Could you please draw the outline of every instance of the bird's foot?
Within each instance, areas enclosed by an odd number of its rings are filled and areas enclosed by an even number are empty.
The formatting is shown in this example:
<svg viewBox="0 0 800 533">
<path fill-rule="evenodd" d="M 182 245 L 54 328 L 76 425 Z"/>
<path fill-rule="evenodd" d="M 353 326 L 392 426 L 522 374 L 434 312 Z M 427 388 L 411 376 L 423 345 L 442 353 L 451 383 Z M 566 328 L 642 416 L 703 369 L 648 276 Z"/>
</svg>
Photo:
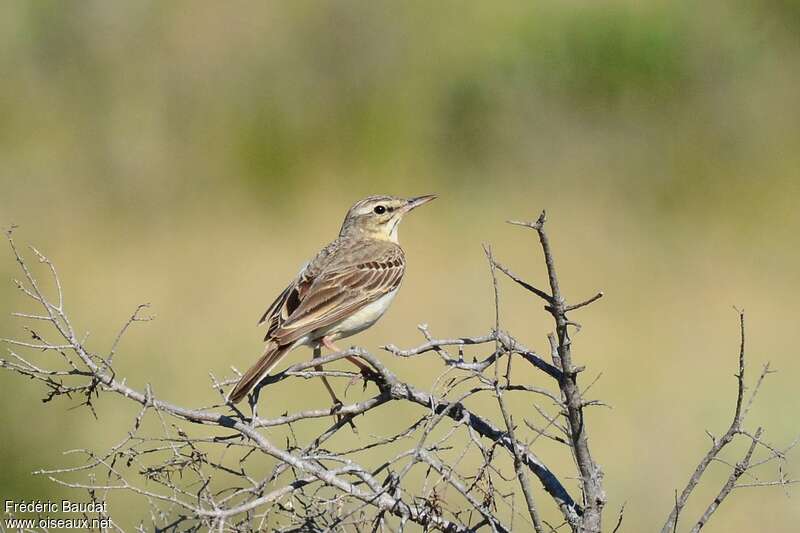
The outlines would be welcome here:
<svg viewBox="0 0 800 533">
<path fill-rule="evenodd" d="M 351 387 L 360 381 L 362 382 L 362 391 L 366 391 L 367 386 L 370 381 L 377 382 L 379 375 L 378 373 L 369 367 L 365 367 L 361 368 L 358 374 L 354 374 L 345 387 L 345 396 Z"/>
<path fill-rule="evenodd" d="M 338 414 L 341 409 L 342 409 L 343 405 L 343 403 L 337 398 L 336 400 L 335 398 L 333 405 L 332 405 L 330 413 L 336 415 L 337 417 L 341 415 Z"/>
<path fill-rule="evenodd" d="M 356 427 L 351 417 L 339 413 L 343 406 L 343 404 L 339 399 L 335 400 L 330 412 L 335 417 L 337 425 L 341 425 L 343 421 L 347 422 L 355 433 L 358 432 Z"/>
<path fill-rule="evenodd" d="M 249 425 L 251 428 L 255 428 L 258 421 L 258 411 L 257 407 L 259 396 L 260 390 L 261 389 L 257 387 L 252 393 L 248 395 L 248 403 L 251 409 L 252 414 Z"/>
</svg>

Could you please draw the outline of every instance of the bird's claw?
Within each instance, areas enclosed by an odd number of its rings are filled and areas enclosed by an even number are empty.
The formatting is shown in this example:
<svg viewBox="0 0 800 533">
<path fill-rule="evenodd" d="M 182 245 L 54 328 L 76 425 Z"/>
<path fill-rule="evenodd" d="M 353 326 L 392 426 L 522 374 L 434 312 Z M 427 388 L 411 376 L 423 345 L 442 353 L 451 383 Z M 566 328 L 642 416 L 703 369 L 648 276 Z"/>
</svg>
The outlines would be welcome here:
<svg viewBox="0 0 800 533">
<path fill-rule="evenodd" d="M 330 410 L 330 414 L 334 416 L 336 420 L 337 424 L 341 422 L 344 416 L 340 412 L 344 404 L 339 400 L 335 399 L 333 404 Z"/>
<path fill-rule="evenodd" d="M 366 390 L 366 387 L 369 381 L 375 381 L 378 376 L 377 372 L 370 368 L 365 366 L 360 369 L 359 374 L 353 376 L 349 381 L 348 388 L 356 383 L 360 380 L 363 380 L 363 389 Z"/>
<path fill-rule="evenodd" d="M 331 414 L 335 417 L 337 424 L 341 424 L 343 420 L 345 420 L 346 415 L 342 415 L 339 411 L 343 408 L 343 404 L 338 398 L 334 403 L 330 410 Z M 350 419 L 346 420 L 354 432 L 357 433 L 357 429 L 351 417 Z"/>
<path fill-rule="evenodd" d="M 377 381 L 378 374 L 374 369 L 367 367 L 362 368 L 360 373 L 363 380 L 363 390 L 365 391 L 369 381 Z"/>
</svg>

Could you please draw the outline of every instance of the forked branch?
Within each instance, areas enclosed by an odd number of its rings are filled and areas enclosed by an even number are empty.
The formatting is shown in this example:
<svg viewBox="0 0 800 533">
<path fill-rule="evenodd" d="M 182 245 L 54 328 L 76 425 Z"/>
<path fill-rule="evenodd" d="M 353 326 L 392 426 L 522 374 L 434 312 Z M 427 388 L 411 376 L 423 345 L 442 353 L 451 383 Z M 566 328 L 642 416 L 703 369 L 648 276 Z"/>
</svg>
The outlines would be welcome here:
<svg viewBox="0 0 800 533">
<path fill-rule="evenodd" d="M 762 440 L 763 430 L 760 426 L 754 433 L 748 432 L 744 426 L 746 417 L 758 394 L 765 377 L 771 373 L 769 362 L 764 366 L 749 397 L 746 397 L 746 383 L 745 316 L 743 311 L 738 311 L 740 336 L 738 359 L 738 371 L 735 375 L 737 382 L 737 391 L 732 419 L 727 431 L 719 438 L 711 436 L 712 446 L 697 465 L 680 495 L 675 498 L 675 502 L 669 515 L 661 530 L 662 533 L 671 533 L 677 531 L 681 513 L 694 490 L 701 481 L 709 465 L 715 461 L 724 462 L 720 457 L 722 451 L 739 436 L 750 441 L 747 451 L 740 461 L 733 466 L 730 476 L 717 495 L 691 529 L 693 533 L 700 531 L 720 505 L 737 486 L 736 482 L 743 475 L 758 466 L 773 462 L 784 463 L 786 453 L 796 445 L 797 440 L 784 450 L 778 450 Z M 785 485 L 796 483 L 798 481 L 783 477 L 781 468 L 778 482 L 758 483 L 763 486 L 778 484 Z M 765 450 L 768 456 L 757 463 L 752 462 L 754 453 L 759 446 Z"/>
</svg>

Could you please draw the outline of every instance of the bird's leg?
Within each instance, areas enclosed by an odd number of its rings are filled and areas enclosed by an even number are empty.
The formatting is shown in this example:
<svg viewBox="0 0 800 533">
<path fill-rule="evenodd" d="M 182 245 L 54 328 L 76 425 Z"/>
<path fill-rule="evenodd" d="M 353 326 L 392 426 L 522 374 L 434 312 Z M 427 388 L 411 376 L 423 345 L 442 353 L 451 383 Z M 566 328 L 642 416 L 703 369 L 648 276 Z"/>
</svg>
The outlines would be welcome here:
<svg viewBox="0 0 800 533">
<path fill-rule="evenodd" d="M 251 410 L 252 412 L 251 425 L 255 426 L 258 417 L 257 412 L 257 405 L 260 392 L 260 387 L 257 385 L 249 396 L 248 400 L 250 404 Z"/>
<path fill-rule="evenodd" d="M 360 373 L 364 380 L 364 386 L 366 389 L 367 382 L 367 378 L 371 376 L 375 376 L 375 371 L 368 365 L 361 362 L 358 358 L 351 356 L 344 357 L 350 362 L 359 368 Z M 322 343 L 330 350 L 337 352 L 342 352 L 333 342 L 331 338 L 326 336 L 322 338 Z M 358 380 L 358 376 L 350 380 L 350 385 L 354 384 Z"/>
<path fill-rule="evenodd" d="M 342 403 L 337 397 L 325 375 L 320 375 L 321 380 L 322 380 L 325 387 L 332 399 L 334 403 L 334 408 L 338 410 L 339 407 L 341 407 Z M 318 359 L 321 355 L 321 347 L 318 345 L 316 345 L 313 350 L 313 359 Z M 314 365 L 314 369 L 319 372 L 323 371 L 322 365 Z"/>
<path fill-rule="evenodd" d="M 355 357 L 351 356 L 344 357 L 350 362 L 359 368 L 362 373 L 369 373 L 373 370 L 367 365 L 363 363 Z M 337 347 L 330 338 L 326 336 L 322 338 L 322 343 L 330 350 L 337 352 L 343 351 Z"/>
</svg>

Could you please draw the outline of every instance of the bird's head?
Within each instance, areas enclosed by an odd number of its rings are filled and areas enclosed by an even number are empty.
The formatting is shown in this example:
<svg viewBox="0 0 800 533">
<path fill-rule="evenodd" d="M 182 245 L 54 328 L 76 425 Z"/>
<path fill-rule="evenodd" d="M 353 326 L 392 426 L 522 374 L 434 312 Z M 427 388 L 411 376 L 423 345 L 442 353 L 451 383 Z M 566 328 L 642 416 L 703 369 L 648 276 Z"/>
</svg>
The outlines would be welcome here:
<svg viewBox="0 0 800 533">
<path fill-rule="evenodd" d="M 399 223 L 407 213 L 416 208 L 435 199 L 437 195 L 428 195 L 411 198 L 404 198 L 392 196 L 379 195 L 368 197 L 358 202 L 351 207 L 346 216 L 339 235 L 343 237 L 368 238 L 397 242 L 397 231 Z"/>
</svg>

